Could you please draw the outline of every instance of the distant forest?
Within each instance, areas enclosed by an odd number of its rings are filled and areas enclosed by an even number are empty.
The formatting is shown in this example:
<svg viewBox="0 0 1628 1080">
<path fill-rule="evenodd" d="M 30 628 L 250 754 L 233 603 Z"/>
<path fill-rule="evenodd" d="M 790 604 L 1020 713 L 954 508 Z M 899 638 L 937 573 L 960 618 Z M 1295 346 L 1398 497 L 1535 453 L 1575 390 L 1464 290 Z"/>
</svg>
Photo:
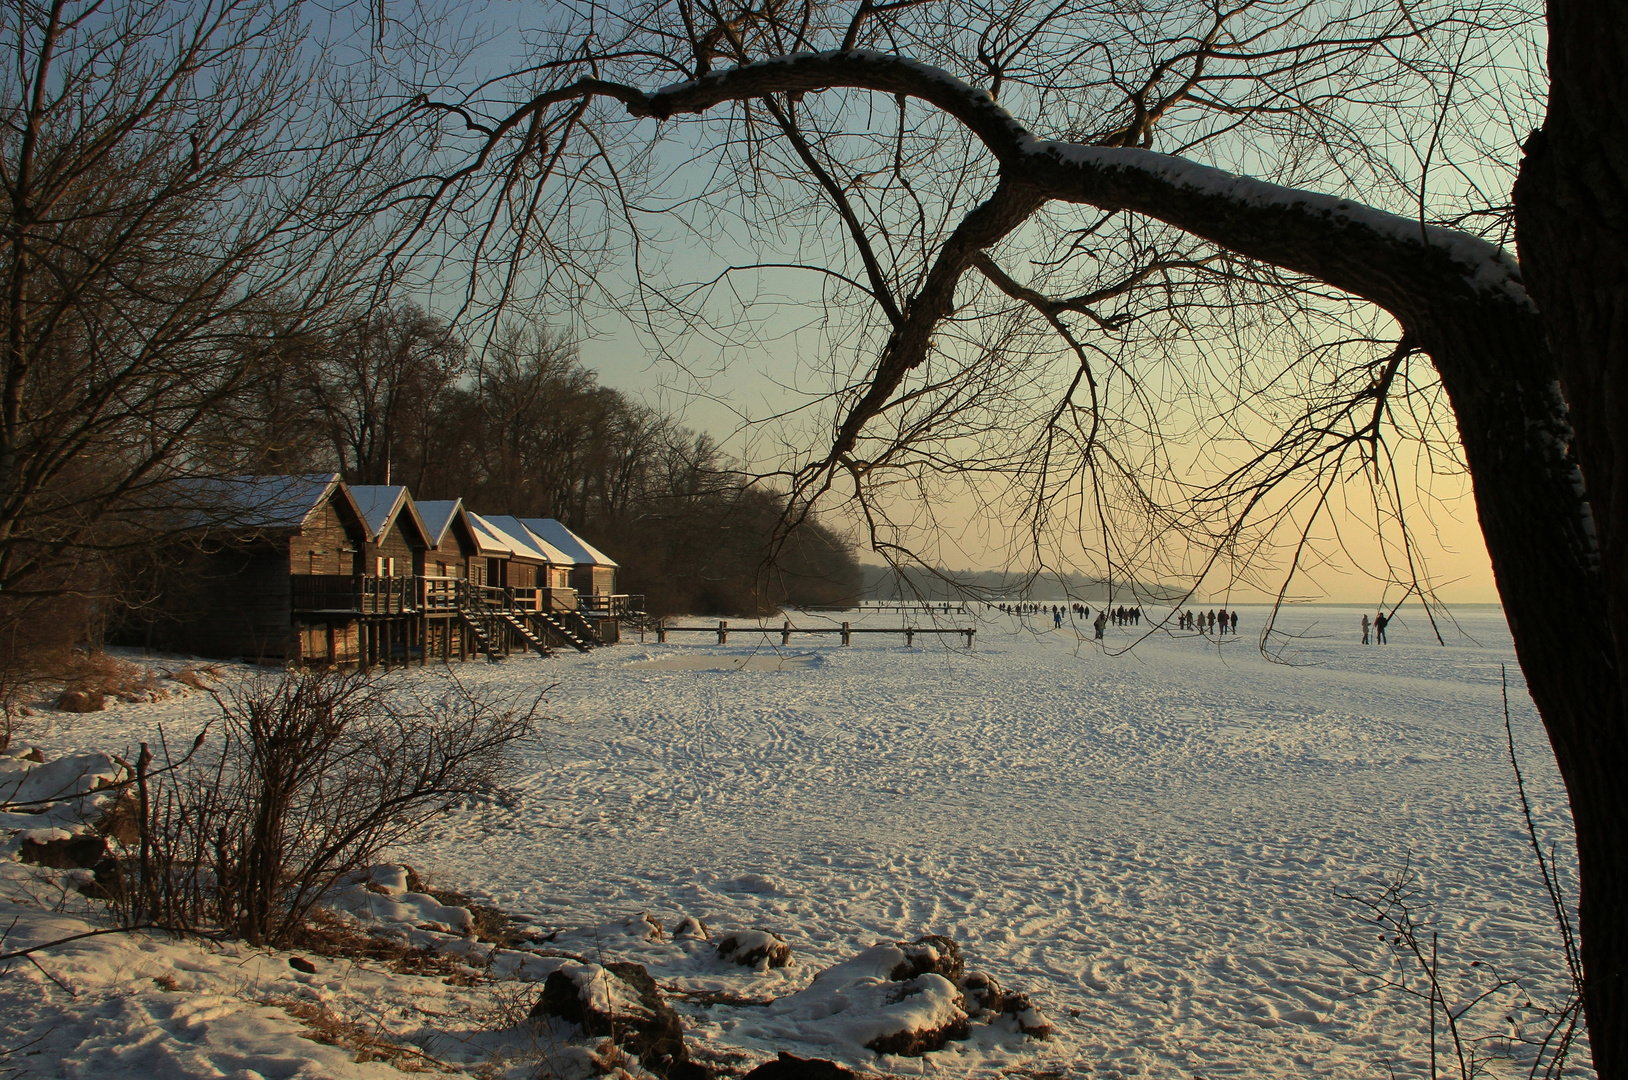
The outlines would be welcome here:
<svg viewBox="0 0 1628 1080">
<path fill-rule="evenodd" d="M 256 474 L 338 471 L 352 484 L 405 484 L 418 499 L 461 499 L 473 511 L 557 518 L 621 563 L 618 591 L 644 595 L 651 612 L 756 615 L 786 604 L 836 604 L 857 598 L 862 580 L 852 541 L 814 520 L 799 527 L 770 555 L 782 505 L 778 493 L 750 483 L 712 438 L 599 383 L 570 340 L 536 324 L 511 323 L 482 350 L 474 349 L 443 321 L 415 306 L 405 305 L 340 321 L 335 329 L 284 343 L 258 360 L 205 422 L 196 447 L 209 471 Z"/>
</svg>

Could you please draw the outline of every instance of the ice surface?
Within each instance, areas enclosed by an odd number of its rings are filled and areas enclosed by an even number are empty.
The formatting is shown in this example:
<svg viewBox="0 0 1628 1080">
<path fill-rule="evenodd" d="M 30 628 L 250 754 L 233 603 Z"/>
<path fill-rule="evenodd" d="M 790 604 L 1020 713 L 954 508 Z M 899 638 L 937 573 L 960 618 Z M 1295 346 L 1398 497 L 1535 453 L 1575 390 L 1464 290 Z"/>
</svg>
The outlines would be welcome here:
<svg viewBox="0 0 1628 1080">
<path fill-rule="evenodd" d="M 1406 866 L 1417 876 L 1419 909 L 1440 934 L 1446 965 L 1466 979 L 1490 967 L 1522 980 L 1518 1003 L 1556 1004 L 1563 971 L 1521 823 L 1504 742 L 1499 666 L 1508 665 L 1514 729 L 1543 835 L 1560 842 L 1563 881 L 1575 884 L 1564 796 L 1496 607 L 1461 609 L 1441 648 L 1416 605 L 1402 610 L 1386 647 L 1358 645 L 1360 609 L 1327 606 L 1290 611 L 1280 664 L 1263 659 L 1256 644 L 1264 609 L 1242 605 L 1238 639 L 1156 634 L 1128 653 L 1110 653 L 1048 616 L 981 615 L 975 647 L 883 635 L 793 638 L 788 654 L 819 656 L 820 664 L 756 671 L 735 661 L 779 655 L 779 616 L 757 635 L 733 620 L 727 647 L 698 634 L 666 645 L 633 642 L 584 655 L 458 668 L 469 685 L 531 692 L 556 683 L 546 706 L 557 719 L 528 753 L 516 789 L 442 817 L 394 856 L 475 899 L 527 916 L 571 962 L 640 961 L 664 985 L 695 995 L 728 991 L 803 1009 L 825 990 L 813 976 L 877 946 L 936 932 L 960 941 L 971 965 L 1030 997 L 1055 1030 L 1046 1044 L 998 1029 L 922 1059 L 873 1059 L 869 1066 L 897 1074 L 991 1073 L 1016 1067 L 1103 1078 L 1333 1075 L 1377 1078 L 1428 1071 L 1427 1015 L 1364 976 L 1390 953 L 1349 896 L 1373 895 Z M 54 756 L 76 750 L 123 749 L 163 726 L 183 735 L 208 717 L 208 699 L 190 698 L 56 720 L 24 735 Z M 762 1060 L 780 1049 L 821 1056 L 768 1007 L 731 1009 L 674 999 L 697 1042 Z M 796 958 L 792 967 L 753 973 L 718 958 L 713 942 L 753 927 L 784 935 Z M 652 939 L 643 911 L 673 928 L 686 916 L 706 920 L 713 938 Z M 823 623 L 898 626 L 902 616 L 843 613 Z M 1121 650 L 1133 632 L 1109 626 L 1107 645 Z M 532 978 L 566 961 L 526 960 Z M 11 1019 L 0 1040 L 35 1029 Z"/>
</svg>

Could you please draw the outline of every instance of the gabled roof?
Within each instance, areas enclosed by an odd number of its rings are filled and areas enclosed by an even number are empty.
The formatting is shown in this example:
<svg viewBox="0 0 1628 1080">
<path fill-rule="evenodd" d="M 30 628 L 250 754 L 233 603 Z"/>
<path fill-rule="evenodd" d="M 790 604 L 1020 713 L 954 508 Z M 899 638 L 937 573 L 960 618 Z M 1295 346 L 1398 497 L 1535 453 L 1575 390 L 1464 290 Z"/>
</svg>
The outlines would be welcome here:
<svg viewBox="0 0 1628 1080">
<path fill-rule="evenodd" d="M 393 523 L 400 522 L 415 531 L 427 546 L 433 546 L 428 530 L 406 488 L 394 485 L 350 485 L 349 489 L 370 531 L 370 539 L 375 543 L 380 542 Z"/>
<path fill-rule="evenodd" d="M 591 565 L 616 569 L 619 565 L 555 519 L 545 518 L 522 519 L 522 523 L 530 532 L 567 556 L 569 560 L 578 565 Z"/>
<path fill-rule="evenodd" d="M 495 515 L 482 519 L 491 527 L 495 527 L 516 544 L 516 554 L 521 557 L 539 560 L 554 566 L 570 566 L 575 562 L 569 555 L 532 533 L 520 519 L 506 515 Z"/>
<path fill-rule="evenodd" d="M 191 479 L 182 482 L 180 488 L 183 513 L 196 525 L 241 530 L 297 531 L 329 497 L 337 494 L 359 519 L 363 516 L 336 473 Z"/>
<path fill-rule="evenodd" d="M 462 507 L 461 498 L 452 500 L 417 501 L 415 505 L 431 540 L 431 547 L 439 547 L 444 540 L 447 532 Z"/>
<path fill-rule="evenodd" d="M 525 546 L 480 515 L 466 510 L 466 517 L 471 527 L 480 555 L 487 556 L 512 557 L 525 554 Z"/>
</svg>

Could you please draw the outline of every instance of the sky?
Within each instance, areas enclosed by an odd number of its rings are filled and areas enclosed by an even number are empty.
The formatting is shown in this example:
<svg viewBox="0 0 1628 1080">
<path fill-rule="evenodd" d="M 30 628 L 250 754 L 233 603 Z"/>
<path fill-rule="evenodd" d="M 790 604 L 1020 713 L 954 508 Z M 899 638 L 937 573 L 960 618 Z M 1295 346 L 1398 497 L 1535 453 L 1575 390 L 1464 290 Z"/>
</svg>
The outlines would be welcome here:
<svg viewBox="0 0 1628 1080">
<path fill-rule="evenodd" d="M 601 382 L 680 417 L 687 426 L 712 434 L 750 466 L 769 467 L 774 448 L 789 445 L 785 428 L 744 423 L 800 406 L 830 384 L 819 380 L 819 357 L 811 370 L 809 337 L 798 330 L 760 336 L 755 348 L 726 350 L 704 336 L 664 340 L 666 355 L 641 327 L 610 309 L 600 309 L 585 319 L 582 312 L 559 312 L 557 318 L 576 327 L 585 364 L 599 373 Z M 938 533 L 918 545 L 931 561 L 952 569 L 1091 569 L 1101 561 L 1066 539 L 1067 525 L 1038 550 L 1015 521 L 990 512 L 986 504 L 1000 492 L 959 492 L 947 482 L 930 509 Z M 1465 477 L 1430 475 L 1422 487 L 1405 493 L 1416 546 L 1410 553 L 1445 601 L 1463 603 L 1495 602 L 1496 590 Z M 1290 597 L 1369 603 L 1400 592 L 1385 580 L 1385 565 L 1401 563 L 1394 525 L 1375 530 L 1340 508 L 1326 525 L 1312 533 L 1318 540 L 1289 583 Z M 515 67 L 525 59 L 524 43 L 512 29 L 514 19 L 537 18 L 538 6 L 507 2 L 463 7 L 441 32 L 481 42 L 471 50 L 460 78 L 494 74 Z M 1208 575 L 1199 591 L 1244 600 L 1269 599 L 1284 583 L 1288 558 L 1283 550 L 1243 579 L 1221 569 Z M 695 265 L 748 260 L 758 255 L 743 236 L 724 237 L 736 250 L 694 252 Z M 850 529 L 857 524 L 840 500 L 824 504 L 826 522 Z M 899 505 L 900 515 L 921 518 L 924 508 Z M 802 428 L 803 436 L 817 439 L 820 426 Z M 805 315 L 794 312 L 780 321 L 795 323 Z M 1411 485 L 1416 478 L 1402 473 L 1402 483 Z"/>
</svg>

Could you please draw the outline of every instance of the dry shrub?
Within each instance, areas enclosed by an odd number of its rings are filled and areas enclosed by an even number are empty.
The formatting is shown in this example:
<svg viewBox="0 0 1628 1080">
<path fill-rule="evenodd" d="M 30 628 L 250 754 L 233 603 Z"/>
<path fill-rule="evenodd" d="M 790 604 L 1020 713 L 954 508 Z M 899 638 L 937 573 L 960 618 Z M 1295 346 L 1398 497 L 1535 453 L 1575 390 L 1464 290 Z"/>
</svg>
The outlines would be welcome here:
<svg viewBox="0 0 1628 1080">
<path fill-rule="evenodd" d="M 161 686 L 164 676 L 146 665 L 124 660 L 102 652 L 77 652 L 59 675 L 64 690 L 79 691 L 127 700 L 151 700 L 154 695 L 167 696 Z"/>
<path fill-rule="evenodd" d="M 136 765 L 139 841 L 121 851 L 123 914 L 132 922 L 227 930 L 256 945 L 280 946 L 292 941 L 331 890 L 427 819 L 465 800 L 499 790 L 507 777 L 510 747 L 534 731 L 537 701 L 528 705 L 484 700 L 447 674 L 433 692 L 355 674 L 300 671 L 250 679 L 232 691 L 211 691 L 222 709 L 211 744 L 203 732 L 180 762 L 163 743 L 158 762 L 145 743 Z"/>
</svg>

